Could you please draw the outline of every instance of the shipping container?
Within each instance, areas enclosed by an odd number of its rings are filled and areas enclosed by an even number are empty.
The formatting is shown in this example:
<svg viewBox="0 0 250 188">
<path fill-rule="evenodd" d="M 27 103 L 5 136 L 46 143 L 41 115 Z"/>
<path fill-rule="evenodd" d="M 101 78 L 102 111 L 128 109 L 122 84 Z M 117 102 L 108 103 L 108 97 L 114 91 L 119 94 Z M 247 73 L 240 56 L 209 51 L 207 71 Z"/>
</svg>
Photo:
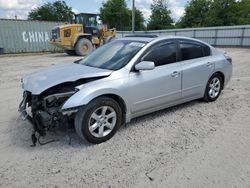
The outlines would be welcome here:
<svg viewBox="0 0 250 188">
<path fill-rule="evenodd" d="M 4 19 L 0 19 L 0 53 L 10 53 L 33 52 L 40 52 L 49 51 L 53 52 L 62 51 L 62 50 L 51 45 L 48 42 L 51 37 L 51 29 L 56 26 L 64 24 L 61 22 L 56 22 L 38 21 L 16 20 Z"/>
</svg>

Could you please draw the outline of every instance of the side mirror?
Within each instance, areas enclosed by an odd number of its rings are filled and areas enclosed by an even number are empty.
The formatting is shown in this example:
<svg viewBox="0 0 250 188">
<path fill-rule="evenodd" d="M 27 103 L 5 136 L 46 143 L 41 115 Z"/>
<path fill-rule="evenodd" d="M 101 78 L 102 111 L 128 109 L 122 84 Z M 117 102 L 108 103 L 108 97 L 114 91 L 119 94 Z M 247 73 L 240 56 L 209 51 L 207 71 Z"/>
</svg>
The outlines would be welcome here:
<svg viewBox="0 0 250 188">
<path fill-rule="evenodd" d="M 156 67 L 155 66 L 154 62 L 148 61 L 143 61 L 135 65 L 135 69 L 138 71 L 145 70 L 152 70 Z"/>
</svg>

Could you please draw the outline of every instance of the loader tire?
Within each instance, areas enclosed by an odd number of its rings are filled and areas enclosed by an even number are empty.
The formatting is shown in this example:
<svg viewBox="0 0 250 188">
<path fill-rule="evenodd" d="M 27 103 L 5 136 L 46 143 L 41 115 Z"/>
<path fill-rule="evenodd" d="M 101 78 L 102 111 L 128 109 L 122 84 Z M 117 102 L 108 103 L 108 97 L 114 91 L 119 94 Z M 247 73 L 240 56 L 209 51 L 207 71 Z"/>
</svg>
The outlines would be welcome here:
<svg viewBox="0 0 250 188">
<path fill-rule="evenodd" d="M 89 54 L 93 51 L 93 46 L 90 40 L 86 39 L 87 38 L 83 38 L 79 40 L 78 41 L 75 47 L 76 54 L 80 56 L 85 56 Z"/>
</svg>

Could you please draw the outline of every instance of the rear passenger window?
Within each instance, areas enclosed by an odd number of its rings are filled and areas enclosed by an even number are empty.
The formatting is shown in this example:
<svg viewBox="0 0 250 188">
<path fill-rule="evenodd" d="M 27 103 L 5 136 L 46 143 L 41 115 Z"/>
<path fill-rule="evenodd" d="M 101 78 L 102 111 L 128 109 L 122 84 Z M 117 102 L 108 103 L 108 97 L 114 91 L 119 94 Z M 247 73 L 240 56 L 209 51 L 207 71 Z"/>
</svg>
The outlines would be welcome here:
<svg viewBox="0 0 250 188">
<path fill-rule="evenodd" d="M 182 60 L 186 60 L 198 58 L 208 56 L 210 55 L 210 48 L 207 46 L 200 44 L 191 43 L 185 42 L 181 42 L 180 44 L 180 48 L 182 56 Z"/>
<path fill-rule="evenodd" d="M 163 44 L 159 46 L 155 47 L 154 48 L 154 49 L 147 54 L 143 59 L 145 61 L 153 61 L 155 64 L 155 66 L 160 66 L 176 62 L 176 44 L 174 43 L 166 43 L 168 44 Z"/>
</svg>

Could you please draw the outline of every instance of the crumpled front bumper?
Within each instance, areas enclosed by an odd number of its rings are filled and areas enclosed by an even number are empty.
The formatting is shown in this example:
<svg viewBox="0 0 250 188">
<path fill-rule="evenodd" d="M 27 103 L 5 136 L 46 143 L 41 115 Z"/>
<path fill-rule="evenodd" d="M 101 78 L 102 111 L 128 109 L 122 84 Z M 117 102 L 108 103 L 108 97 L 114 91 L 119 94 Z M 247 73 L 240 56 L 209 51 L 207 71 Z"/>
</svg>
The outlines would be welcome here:
<svg viewBox="0 0 250 188">
<path fill-rule="evenodd" d="M 34 123 L 33 119 L 28 113 L 26 110 L 28 105 L 28 101 L 29 97 L 30 97 L 28 92 L 25 91 L 23 94 L 23 99 L 19 105 L 18 111 L 20 114 L 20 116 L 23 121 L 28 120 L 28 121 L 33 127 L 34 129 Z"/>
<path fill-rule="evenodd" d="M 26 108 L 27 110 L 28 101 L 30 96 L 29 96 L 30 94 L 26 91 L 24 91 L 23 96 L 23 98 L 19 105 L 18 111 L 19 111 L 21 119 L 24 121 L 27 120 L 33 125 L 33 118 L 27 113 Z"/>
</svg>

